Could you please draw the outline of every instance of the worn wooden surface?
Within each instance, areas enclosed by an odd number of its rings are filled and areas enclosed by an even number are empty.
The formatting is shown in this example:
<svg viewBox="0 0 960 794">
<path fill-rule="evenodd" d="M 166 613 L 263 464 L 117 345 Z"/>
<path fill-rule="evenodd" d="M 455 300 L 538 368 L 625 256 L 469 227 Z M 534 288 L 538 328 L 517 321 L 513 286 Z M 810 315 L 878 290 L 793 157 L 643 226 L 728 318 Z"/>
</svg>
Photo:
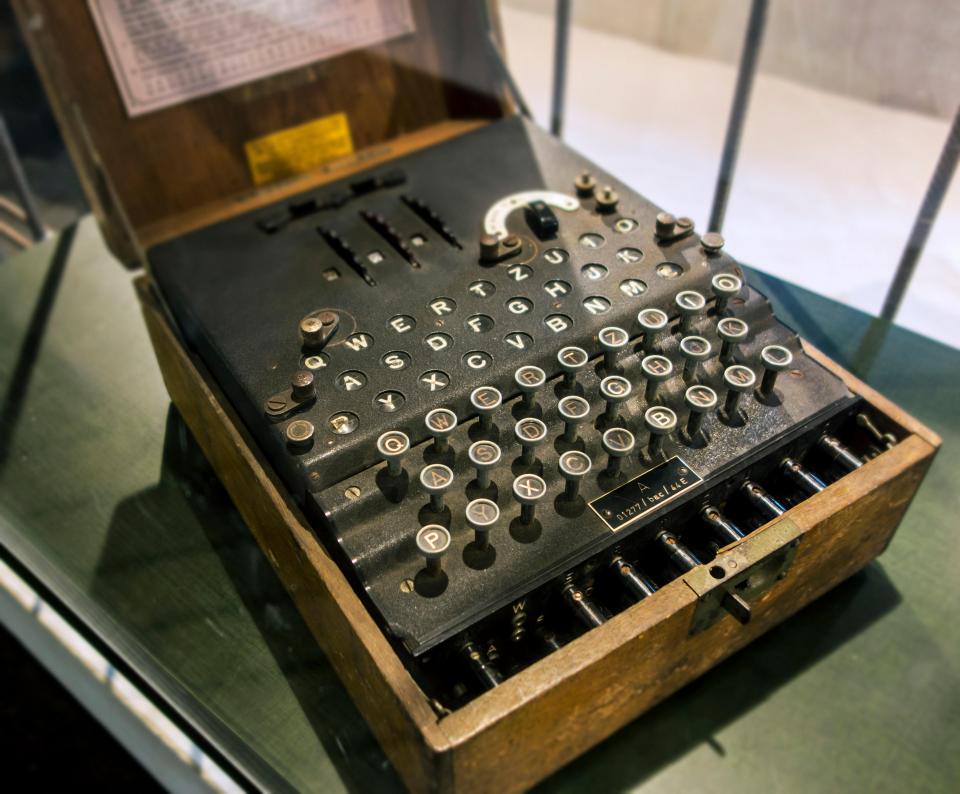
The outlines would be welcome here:
<svg viewBox="0 0 960 794">
<path fill-rule="evenodd" d="M 262 461 L 241 425 L 209 382 L 184 351 L 149 291 L 145 277 L 136 281 L 147 326 L 168 391 L 245 520 L 287 588 L 377 738 L 411 789 L 428 791 L 442 779 L 435 754 L 446 749 L 446 737 L 437 729 L 434 712 L 357 596 Z"/>
<path fill-rule="evenodd" d="M 228 201 L 252 202 L 260 192 L 253 187 L 244 153 L 245 142 L 337 112 L 347 113 L 355 150 L 361 155 L 387 142 L 450 120 L 494 119 L 506 111 L 501 79 L 483 31 L 479 3 L 449 3 L 444 0 L 412 0 L 417 32 L 385 43 L 134 118 L 127 117 L 86 2 L 55 0 L 13 0 L 20 22 L 88 197 L 115 253 L 127 262 L 139 257 L 143 231 L 155 226 L 196 225 L 192 218 Z M 314 184 L 336 177 L 337 172 L 319 170 Z"/>
<path fill-rule="evenodd" d="M 939 442 L 935 434 L 815 351 L 811 353 L 912 434 L 895 447 L 785 515 L 803 530 L 803 539 L 786 577 L 755 600 L 753 621 L 745 627 L 727 617 L 702 633 L 688 636 L 697 596 L 682 578 L 438 722 L 425 699 L 343 577 L 284 496 L 232 416 L 183 349 L 141 279 L 139 287 L 149 327 L 168 389 L 327 653 L 385 749 L 412 790 L 513 791 L 529 788 L 863 567 L 885 548 L 929 465 Z M 774 528 L 776 520 L 750 536 Z"/>
</svg>

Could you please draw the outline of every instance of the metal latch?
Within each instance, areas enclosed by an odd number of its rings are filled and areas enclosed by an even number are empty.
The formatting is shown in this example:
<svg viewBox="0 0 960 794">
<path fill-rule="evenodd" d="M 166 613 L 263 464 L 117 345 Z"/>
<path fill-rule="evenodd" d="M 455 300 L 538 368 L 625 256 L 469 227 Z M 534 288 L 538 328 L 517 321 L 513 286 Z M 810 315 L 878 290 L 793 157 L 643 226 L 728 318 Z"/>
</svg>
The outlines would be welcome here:
<svg viewBox="0 0 960 794">
<path fill-rule="evenodd" d="M 711 626 L 728 613 L 743 624 L 748 623 L 752 616 L 751 601 L 784 577 L 794 558 L 803 531 L 792 519 L 784 518 L 754 537 L 749 537 L 728 551 L 721 553 L 709 564 L 700 566 L 686 574 L 683 579 L 698 597 L 698 603 L 692 619 L 689 634 L 694 635 Z"/>
</svg>

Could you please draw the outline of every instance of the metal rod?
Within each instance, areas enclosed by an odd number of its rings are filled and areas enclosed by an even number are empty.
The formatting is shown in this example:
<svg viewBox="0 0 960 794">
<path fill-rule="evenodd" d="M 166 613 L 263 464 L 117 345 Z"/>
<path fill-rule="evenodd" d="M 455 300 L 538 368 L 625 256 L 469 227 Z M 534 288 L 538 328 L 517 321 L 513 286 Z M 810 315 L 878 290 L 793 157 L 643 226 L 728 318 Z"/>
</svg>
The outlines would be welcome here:
<svg viewBox="0 0 960 794">
<path fill-rule="evenodd" d="M 45 231 L 42 223 L 21 163 L 15 148 L 4 118 L 0 114 L 0 145 L 10 173 L 19 202 L 25 212 L 27 225 L 35 243 L 45 238 Z"/>
<path fill-rule="evenodd" d="M 570 0 L 556 0 L 553 78 L 553 89 L 550 130 L 552 134 L 558 137 L 562 136 L 566 82 L 568 43 L 569 43 L 570 13 L 571 4 Z"/>
<path fill-rule="evenodd" d="M 488 0 L 482 0 L 479 4 L 481 23 L 487 32 L 487 41 L 495 64 L 505 83 L 513 101 L 521 115 L 529 119 L 532 115 L 514 78 L 507 65 L 501 46 L 498 33 L 493 24 L 493 19 L 488 6 Z"/>
<path fill-rule="evenodd" d="M 721 160 L 708 227 L 709 231 L 721 231 L 733 178 L 743 126 L 754 78 L 765 24 L 767 8 L 767 0 L 753 0 L 748 21 L 724 143 Z"/>
<path fill-rule="evenodd" d="M 951 181 L 960 157 L 960 106 L 958 108 L 930 182 L 881 310 L 880 317 L 889 321 L 893 320 L 898 310 L 914 272 Z"/>
</svg>

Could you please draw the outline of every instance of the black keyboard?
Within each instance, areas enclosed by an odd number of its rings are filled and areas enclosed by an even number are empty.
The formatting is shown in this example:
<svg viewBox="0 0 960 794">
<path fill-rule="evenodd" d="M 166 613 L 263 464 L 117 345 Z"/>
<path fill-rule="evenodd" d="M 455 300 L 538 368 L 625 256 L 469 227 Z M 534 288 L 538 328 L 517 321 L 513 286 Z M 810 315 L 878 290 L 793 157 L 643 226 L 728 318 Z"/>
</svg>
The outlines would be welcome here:
<svg viewBox="0 0 960 794">
<path fill-rule="evenodd" d="M 805 354 L 796 335 L 773 316 L 768 300 L 750 287 L 718 234 L 697 235 L 690 219 L 672 217 L 528 122 L 511 118 L 274 206 L 190 234 L 150 252 L 151 269 L 173 316 L 348 576 L 412 665 L 440 666 L 455 653 L 486 687 L 624 607 L 862 462 L 847 442 L 860 404 L 841 381 Z M 470 696 L 452 673 L 443 672 L 448 701 Z"/>
</svg>

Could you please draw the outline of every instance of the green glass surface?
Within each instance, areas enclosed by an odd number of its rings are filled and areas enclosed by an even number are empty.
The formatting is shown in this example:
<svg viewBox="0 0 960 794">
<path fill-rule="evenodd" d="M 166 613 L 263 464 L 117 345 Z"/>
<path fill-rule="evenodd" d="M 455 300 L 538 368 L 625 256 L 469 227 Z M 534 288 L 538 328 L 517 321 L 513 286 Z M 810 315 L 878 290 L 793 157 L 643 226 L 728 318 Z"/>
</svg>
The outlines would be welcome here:
<svg viewBox="0 0 960 794">
<path fill-rule="evenodd" d="M 127 272 L 109 257 L 93 222 L 87 218 L 76 229 L 0 266 L 0 539 L 6 559 L 71 614 L 84 633 L 137 676 L 168 713 L 258 785 L 323 792 L 401 789 L 398 780 L 247 531 L 169 406 Z M 945 444 L 895 539 L 883 558 L 543 783 L 543 790 L 756 791 L 951 790 L 960 778 L 960 565 L 958 471 L 960 460 L 960 353 L 758 272 L 749 280 L 771 298 L 782 320 L 942 435 Z"/>
</svg>

